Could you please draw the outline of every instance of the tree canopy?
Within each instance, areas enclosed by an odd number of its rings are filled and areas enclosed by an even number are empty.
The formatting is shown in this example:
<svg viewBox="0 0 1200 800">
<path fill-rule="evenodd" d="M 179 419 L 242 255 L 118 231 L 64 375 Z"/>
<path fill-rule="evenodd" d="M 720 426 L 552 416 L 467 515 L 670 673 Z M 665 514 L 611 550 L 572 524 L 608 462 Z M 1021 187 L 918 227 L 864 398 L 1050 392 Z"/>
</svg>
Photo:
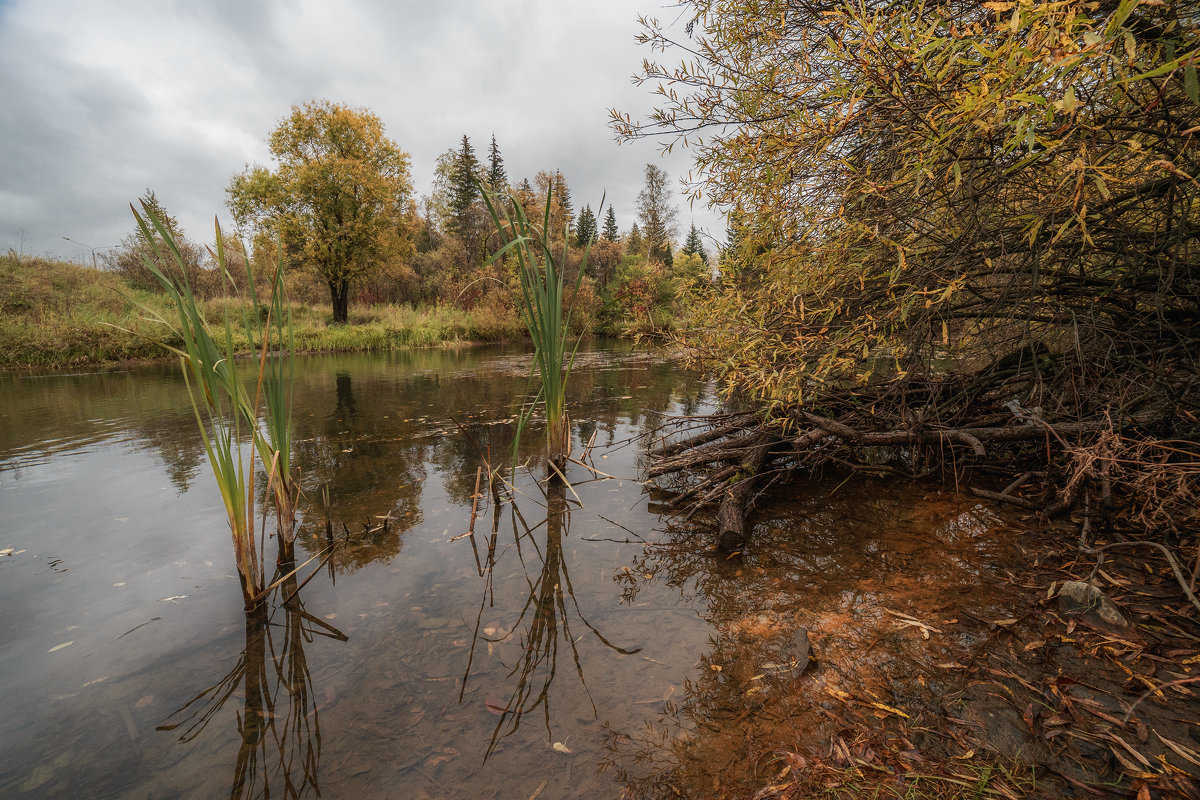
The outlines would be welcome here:
<svg viewBox="0 0 1200 800">
<path fill-rule="evenodd" d="M 330 289 L 335 323 L 347 321 L 350 284 L 380 267 L 387 258 L 399 255 L 407 246 L 407 223 L 414 214 L 408 155 L 386 136 L 381 120 L 369 111 L 323 100 L 295 106 L 270 135 L 267 142 L 277 167 L 251 166 L 233 178 L 227 190 L 229 206 L 238 224 L 277 232 L 291 258 L 316 272 Z"/>
<path fill-rule="evenodd" d="M 502 157 L 494 134 L 493 133 L 489 153 L 489 167 L 487 183 L 489 190 L 494 194 L 499 194 L 507 189 L 507 175 Z"/>
<path fill-rule="evenodd" d="M 574 246 L 582 248 L 597 238 L 597 222 L 594 214 L 589 205 L 585 205 L 576 223 L 575 229 Z"/>
<path fill-rule="evenodd" d="M 1156 403 L 1182 375 L 1194 374 L 1200 319 L 1200 260 L 1195 225 L 1200 166 L 1195 2 L 1069 1 L 1051 3 L 893 0 L 848 4 L 823 0 L 694 0 L 685 4 L 693 40 L 677 44 L 650 21 L 643 41 L 692 54 L 679 66 L 648 63 L 642 79 L 662 85 L 661 106 L 645 125 L 614 113 L 621 136 L 672 133 L 692 146 L 701 190 L 717 205 L 745 210 L 735 233 L 739 252 L 755 254 L 755 280 L 727 281 L 706 301 L 694 341 L 723 367 L 731 388 L 779 402 L 819 402 L 846 385 L 901 386 L 935 378 L 950 358 L 974 390 L 949 394 L 936 407 L 949 416 L 995 391 L 1059 414 L 1099 413 L 1101 406 Z"/>
<path fill-rule="evenodd" d="M 449 180 L 448 212 L 451 230 L 460 237 L 465 237 L 471 234 L 475 226 L 473 210 L 476 203 L 480 200 L 479 183 L 482 173 L 481 167 L 468 136 L 464 133 L 459 149 L 451 162 Z"/>
</svg>

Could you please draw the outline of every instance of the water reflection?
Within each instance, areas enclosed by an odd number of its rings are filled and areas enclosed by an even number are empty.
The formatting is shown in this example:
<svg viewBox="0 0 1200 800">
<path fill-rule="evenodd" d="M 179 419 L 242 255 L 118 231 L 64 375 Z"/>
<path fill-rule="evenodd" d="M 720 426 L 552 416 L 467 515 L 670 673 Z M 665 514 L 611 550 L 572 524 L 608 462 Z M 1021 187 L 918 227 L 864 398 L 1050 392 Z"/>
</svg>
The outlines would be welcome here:
<svg viewBox="0 0 1200 800">
<path fill-rule="evenodd" d="M 305 606 L 286 601 L 267 619 L 244 620 L 232 576 L 219 496 L 194 464 L 203 453 L 176 367 L 43 379 L 0 378 L 0 513 L 10 523 L 5 541 L 22 554 L 0 561 L 0 593 L 10 613 L 0 618 L 1 744 L 0 795 L 57 796 L 244 796 L 284 795 L 477 797 L 531 795 L 548 780 L 542 797 L 611 795 L 611 778 L 593 777 L 602 720 L 638 724 L 652 708 L 626 702 L 650 670 L 663 680 L 691 662 L 692 652 L 665 646 L 667 632 L 703 642 L 705 624 L 692 613 L 660 616 L 660 591 L 639 609 L 624 608 L 610 578 L 636 546 L 614 544 L 628 527 L 654 538 L 637 475 L 635 439 L 669 413 L 704 402 L 706 388 L 653 355 L 614 350 L 579 354 L 569 400 L 578 451 L 594 439 L 596 466 L 625 479 L 590 483 L 587 473 L 570 477 L 585 506 L 563 485 L 538 487 L 522 472 L 519 506 L 482 502 L 474 550 L 453 538 L 465 529 L 480 461 L 510 464 L 513 413 L 527 387 L 530 358 L 521 348 L 306 357 L 299 366 L 296 389 L 296 457 L 301 489 L 296 556 L 302 562 L 339 544 L 324 570 L 301 591 Z M 316 641 L 327 621 L 351 636 L 349 641 Z M 529 429 L 521 458 L 539 448 L 537 425 Z M 457 685 L 473 645 L 474 657 L 465 687 Z M 51 558 L 63 557 L 72 569 L 54 573 Z M 550 749 L 557 739 L 572 752 Z"/>
<path fill-rule="evenodd" d="M 502 739 L 517 732 L 525 715 L 539 711 L 548 739 L 554 739 L 550 689 L 558 672 L 561 647 L 565 644 L 573 663 L 575 675 L 586 696 L 593 716 L 598 715 L 595 701 L 588 687 L 578 645 L 583 636 L 572 630 L 572 617 L 609 650 L 626 657 L 642 651 L 641 647 L 624 648 L 613 643 L 588 621 L 576 597 L 563 544 L 570 533 L 571 503 L 567 498 L 568 484 L 556 475 L 541 484 L 531 484 L 544 491 L 544 520 L 531 526 L 515 502 L 511 507 L 514 548 L 528 591 L 517 618 L 502 630 L 481 627 L 485 607 L 494 604 L 493 580 L 496 564 L 496 523 L 488 542 L 487 555 L 481 570 L 485 585 L 459 697 L 461 703 L 471 677 L 477 647 L 491 647 L 515 638 L 520 646 L 520 656 L 508 674 L 512 682 L 506 703 L 489 702 L 489 710 L 499 715 L 483 759 L 490 757 Z M 498 521 L 499 504 L 494 508 Z"/>
<path fill-rule="evenodd" d="M 234 667 L 216 683 L 202 691 L 158 727 L 158 731 L 179 731 L 179 742 L 189 743 L 203 735 L 211 722 L 220 717 L 225 704 L 240 697 L 243 703 L 236 717 L 240 740 L 231 783 L 230 798 L 302 797 L 320 795 L 319 768 L 321 757 L 321 735 L 316 695 L 304 648 L 318 636 L 347 642 L 349 638 L 338 629 L 307 612 L 300 596 L 297 578 L 294 573 L 280 581 L 277 590 L 282 604 L 272 610 L 264 603 L 245 615 L 245 647 Z M 281 569 L 292 570 L 293 564 L 284 564 Z"/>
</svg>

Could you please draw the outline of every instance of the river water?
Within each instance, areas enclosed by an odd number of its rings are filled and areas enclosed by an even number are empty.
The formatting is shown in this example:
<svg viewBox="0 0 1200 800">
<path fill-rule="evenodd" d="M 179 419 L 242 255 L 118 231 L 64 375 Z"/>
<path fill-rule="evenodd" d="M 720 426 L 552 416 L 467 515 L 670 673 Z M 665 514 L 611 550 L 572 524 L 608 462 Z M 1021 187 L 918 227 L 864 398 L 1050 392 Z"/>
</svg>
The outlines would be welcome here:
<svg viewBox="0 0 1200 800">
<path fill-rule="evenodd" d="M 936 663 L 971 643 L 946 636 L 928 644 L 892 611 L 935 622 L 968 595 L 979 614 L 1004 605 L 973 590 L 1008 554 L 1004 526 L 990 512 L 961 497 L 880 485 L 821 482 L 789 491 L 759 516 L 745 557 L 725 562 L 709 551 L 704 519 L 671 527 L 660 501 L 637 479 L 646 435 L 668 414 L 694 414 L 715 409 L 714 388 L 666 359 L 617 343 L 583 352 L 570 382 L 569 407 L 577 455 L 590 443 L 590 470 L 572 463 L 569 489 L 537 481 L 542 470 L 516 471 L 516 503 L 482 497 L 470 536 L 476 473 L 486 453 L 496 465 L 510 462 L 514 413 L 528 390 L 529 354 L 520 347 L 453 348 L 385 354 L 303 357 L 295 393 L 296 457 L 302 485 L 298 562 L 314 557 L 284 588 L 313 577 L 292 599 L 261 619 L 243 615 L 228 531 L 177 366 L 161 365 L 75 374 L 0 377 L 0 797 L 305 797 L 554 798 L 718 792 L 724 774 L 752 780 L 744 723 L 767 693 L 851 681 L 892 703 L 937 692 Z M 804 671 L 805 629 L 819 658 Z M 537 450 L 537 426 L 526 437 L 523 457 Z M 787 724 L 818 728 L 800 709 Z"/>
</svg>

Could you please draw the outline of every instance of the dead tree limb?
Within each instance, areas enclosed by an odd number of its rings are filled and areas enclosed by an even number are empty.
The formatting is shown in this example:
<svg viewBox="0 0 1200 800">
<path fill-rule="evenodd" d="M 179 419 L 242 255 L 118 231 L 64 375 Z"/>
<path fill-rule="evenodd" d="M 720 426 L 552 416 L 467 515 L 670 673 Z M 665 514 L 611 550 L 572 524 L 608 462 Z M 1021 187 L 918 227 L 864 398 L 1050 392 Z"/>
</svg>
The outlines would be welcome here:
<svg viewBox="0 0 1200 800">
<path fill-rule="evenodd" d="M 753 492 L 757 476 L 761 473 L 769 451 L 774 441 L 774 437 L 765 431 L 755 436 L 755 444 L 741 463 L 739 471 L 744 472 L 746 476 L 733 483 L 724 496 L 717 512 L 718 528 L 717 548 L 722 552 L 731 553 L 741 548 L 745 543 L 746 529 L 747 502 Z"/>
</svg>

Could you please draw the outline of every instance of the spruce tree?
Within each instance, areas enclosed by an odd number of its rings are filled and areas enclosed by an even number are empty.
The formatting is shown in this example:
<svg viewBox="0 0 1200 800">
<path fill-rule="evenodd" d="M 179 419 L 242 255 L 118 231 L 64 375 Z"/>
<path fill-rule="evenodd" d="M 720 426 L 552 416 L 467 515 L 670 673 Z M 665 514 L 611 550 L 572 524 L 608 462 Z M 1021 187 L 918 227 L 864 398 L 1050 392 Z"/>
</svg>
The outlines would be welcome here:
<svg viewBox="0 0 1200 800">
<path fill-rule="evenodd" d="M 464 133 L 460 150 L 456 153 L 450 177 L 450 188 L 449 207 L 452 232 L 461 237 L 465 237 L 469 234 L 471 226 L 471 211 L 475 202 L 479 199 L 479 188 L 476 182 L 481 169 L 468 136 Z"/>
<path fill-rule="evenodd" d="M 556 170 L 553 182 L 553 195 L 554 199 L 562 210 L 563 214 L 563 223 L 569 227 L 573 219 L 573 212 L 569 190 L 566 182 L 561 172 Z"/>
<path fill-rule="evenodd" d="M 614 211 L 610 203 L 605 218 L 603 232 L 603 237 L 610 241 L 617 241 L 619 238 L 619 231 Z"/>
<path fill-rule="evenodd" d="M 704 264 L 708 266 L 708 255 L 704 248 L 700 235 L 693 222 L 686 240 L 681 252 L 685 254 L 698 254 Z"/>
<path fill-rule="evenodd" d="M 488 185 L 490 191 L 494 194 L 501 194 L 507 186 L 507 177 L 503 161 L 493 132 L 490 147 Z"/>
<path fill-rule="evenodd" d="M 581 212 L 576 225 L 575 236 L 575 247 L 584 247 L 596 238 L 597 232 L 597 224 L 596 219 L 589 205 L 585 205 L 584 209 Z"/>
<path fill-rule="evenodd" d="M 625 246 L 625 253 L 632 255 L 637 255 L 642 254 L 646 246 L 646 242 L 642 235 L 638 225 L 635 221 L 632 226 L 627 238 Z"/>
</svg>

